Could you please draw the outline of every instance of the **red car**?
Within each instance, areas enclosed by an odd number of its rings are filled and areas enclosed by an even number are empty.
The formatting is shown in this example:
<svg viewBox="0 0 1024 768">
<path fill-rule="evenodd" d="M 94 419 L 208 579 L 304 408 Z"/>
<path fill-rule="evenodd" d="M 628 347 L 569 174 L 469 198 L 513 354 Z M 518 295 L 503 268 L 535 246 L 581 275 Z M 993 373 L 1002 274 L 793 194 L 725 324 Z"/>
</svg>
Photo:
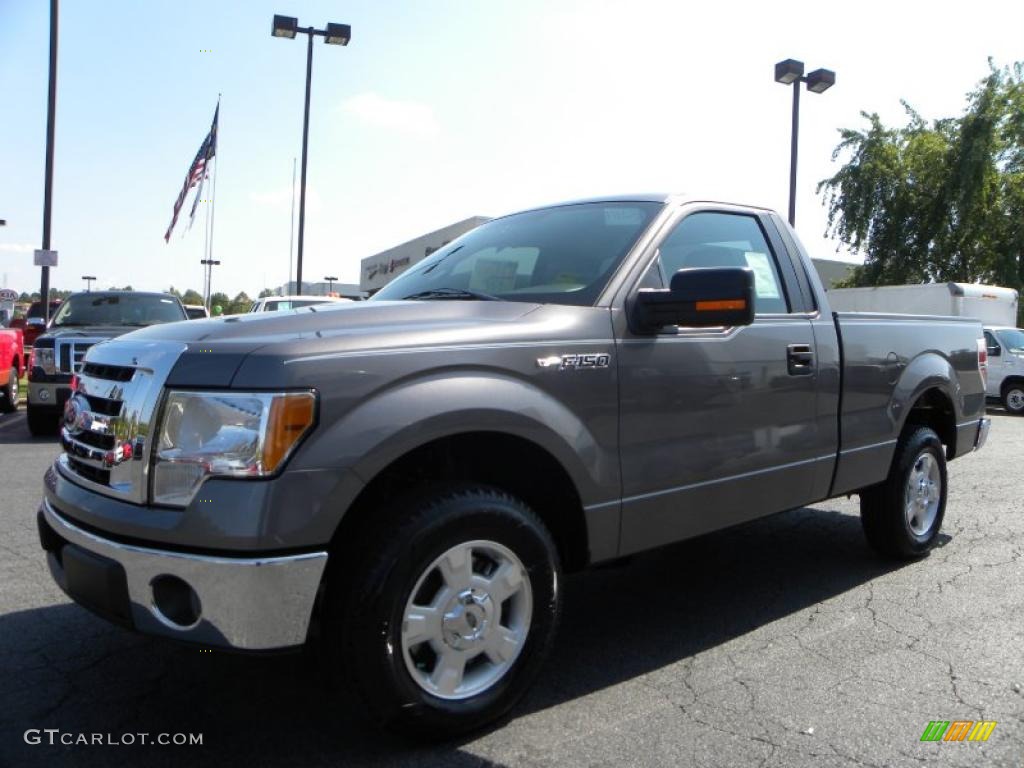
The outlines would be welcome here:
<svg viewBox="0 0 1024 768">
<path fill-rule="evenodd" d="M 25 317 L 12 320 L 10 324 L 10 328 L 21 328 L 24 333 L 24 346 L 26 350 L 32 347 L 36 338 L 44 332 L 46 327 L 46 321 L 43 314 L 43 305 L 41 301 L 33 301 Z M 52 319 L 62 303 L 62 299 L 51 299 L 50 304 L 49 315 Z M 28 358 L 24 358 L 26 365 Z"/>
<path fill-rule="evenodd" d="M 19 390 L 19 379 L 24 373 L 24 358 L 23 335 L 21 328 L 0 329 L 0 412 L 9 413 L 13 412 L 18 408 Z"/>
</svg>

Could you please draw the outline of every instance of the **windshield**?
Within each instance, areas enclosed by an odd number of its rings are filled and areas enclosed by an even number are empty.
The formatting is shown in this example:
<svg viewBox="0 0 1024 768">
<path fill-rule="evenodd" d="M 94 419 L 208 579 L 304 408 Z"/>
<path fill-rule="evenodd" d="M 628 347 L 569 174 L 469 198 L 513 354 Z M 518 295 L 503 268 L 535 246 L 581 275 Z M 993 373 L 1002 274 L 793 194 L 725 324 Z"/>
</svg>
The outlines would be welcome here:
<svg viewBox="0 0 1024 768">
<path fill-rule="evenodd" d="M 430 299 L 491 299 L 586 306 L 594 302 L 623 258 L 662 207 L 660 202 L 602 202 L 570 205 L 516 214 L 483 224 L 415 265 L 374 295 L 373 300 Z"/>
<path fill-rule="evenodd" d="M 1011 352 L 1017 354 L 1024 354 L 1024 330 L 1018 329 L 999 330 L 997 334 L 1001 342 Z"/>
<path fill-rule="evenodd" d="M 26 314 L 26 318 L 42 318 L 44 315 L 42 302 L 35 302 L 30 305 L 30 308 Z M 51 317 L 55 315 L 61 304 L 61 301 L 51 301 L 50 303 L 49 312 Z"/>
<path fill-rule="evenodd" d="M 174 298 L 158 295 L 136 294 L 103 294 L 87 293 L 73 296 L 63 302 L 53 319 L 53 326 L 60 327 L 85 326 L 143 326 L 185 320 L 186 316 L 181 306 Z"/>
</svg>

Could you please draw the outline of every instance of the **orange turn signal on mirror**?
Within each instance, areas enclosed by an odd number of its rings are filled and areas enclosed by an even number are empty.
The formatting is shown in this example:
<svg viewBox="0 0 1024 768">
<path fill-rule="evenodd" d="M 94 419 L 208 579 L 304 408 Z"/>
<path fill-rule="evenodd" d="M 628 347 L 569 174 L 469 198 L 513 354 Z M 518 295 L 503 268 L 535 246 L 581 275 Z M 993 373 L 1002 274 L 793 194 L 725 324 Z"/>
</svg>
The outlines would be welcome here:
<svg viewBox="0 0 1024 768">
<path fill-rule="evenodd" d="M 267 473 L 273 472 L 287 456 L 291 450 L 314 424 L 316 399 L 313 392 L 298 392 L 275 396 L 271 406 L 266 436 L 263 448 L 263 471 Z"/>
<path fill-rule="evenodd" d="M 712 311 L 735 310 L 741 310 L 746 309 L 746 301 L 742 299 L 734 300 L 702 301 L 697 301 L 695 307 L 697 311 Z"/>
</svg>

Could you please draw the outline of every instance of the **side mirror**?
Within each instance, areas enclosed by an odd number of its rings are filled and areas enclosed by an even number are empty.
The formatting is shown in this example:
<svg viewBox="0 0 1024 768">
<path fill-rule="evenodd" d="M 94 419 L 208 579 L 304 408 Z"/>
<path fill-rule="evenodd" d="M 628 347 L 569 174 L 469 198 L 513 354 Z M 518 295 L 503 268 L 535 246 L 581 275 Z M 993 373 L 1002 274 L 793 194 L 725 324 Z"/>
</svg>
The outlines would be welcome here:
<svg viewBox="0 0 1024 768">
<path fill-rule="evenodd" d="M 996 357 L 1001 356 L 1001 348 L 998 346 L 988 346 L 987 349 L 987 353 L 989 357 Z"/>
<path fill-rule="evenodd" d="M 673 275 L 669 289 L 642 289 L 638 291 L 632 313 L 635 331 L 651 333 L 668 326 L 705 327 L 750 325 L 754 319 L 754 274 L 750 268 L 724 267 L 681 269 Z"/>
</svg>

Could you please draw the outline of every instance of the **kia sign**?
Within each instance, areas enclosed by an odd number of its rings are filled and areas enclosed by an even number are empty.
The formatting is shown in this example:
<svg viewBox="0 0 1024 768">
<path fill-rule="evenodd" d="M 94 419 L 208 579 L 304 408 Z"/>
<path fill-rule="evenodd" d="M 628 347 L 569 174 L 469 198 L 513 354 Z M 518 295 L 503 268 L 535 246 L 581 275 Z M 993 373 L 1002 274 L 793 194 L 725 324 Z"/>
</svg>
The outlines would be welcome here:
<svg viewBox="0 0 1024 768">
<path fill-rule="evenodd" d="M 41 267 L 58 267 L 58 252 L 55 250 L 48 250 L 36 249 L 34 252 L 34 265 Z"/>
<path fill-rule="evenodd" d="M 0 303 L 7 302 L 12 302 L 17 301 L 19 295 L 16 291 L 9 289 L 3 288 L 5 289 L 0 289 Z"/>
</svg>

